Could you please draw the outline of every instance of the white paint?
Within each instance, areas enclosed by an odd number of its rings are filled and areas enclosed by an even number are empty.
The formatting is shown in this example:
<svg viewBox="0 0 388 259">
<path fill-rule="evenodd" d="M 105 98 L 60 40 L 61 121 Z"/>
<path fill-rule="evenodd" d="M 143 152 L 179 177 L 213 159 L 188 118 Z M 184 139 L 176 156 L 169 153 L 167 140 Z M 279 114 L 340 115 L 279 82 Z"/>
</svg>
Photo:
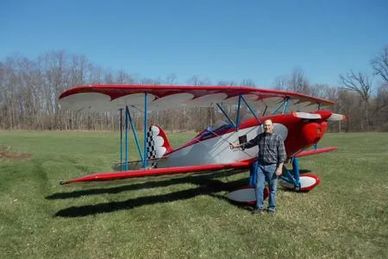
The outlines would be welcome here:
<svg viewBox="0 0 388 259">
<path fill-rule="evenodd" d="M 160 158 L 166 153 L 167 149 L 165 147 L 161 146 L 159 147 L 157 147 L 156 150 L 156 158 Z"/>
<path fill-rule="evenodd" d="M 257 146 L 247 149 L 243 151 L 239 149 L 230 149 L 229 143 L 239 142 L 238 141 L 239 136 L 247 135 L 247 139 L 248 141 L 256 136 L 258 131 L 258 126 L 248 128 L 239 130 L 238 132 L 233 131 L 233 132 L 220 136 L 208 139 L 187 147 L 181 149 L 174 152 L 169 155 L 168 159 L 161 161 L 161 166 L 174 166 L 195 165 L 216 163 L 217 164 L 230 163 L 250 159 L 256 157 L 258 150 Z"/>
<path fill-rule="evenodd" d="M 150 110 L 162 110 L 179 107 L 183 105 L 184 106 L 191 101 L 194 97 L 194 95 L 189 93 L 181 93 L 177 94 L 174 94 L 159 98 L 155 100 L 151 103 Z"/>
<path fill-rule="evenodd" d="M 117 109 L 112 103 L 109 96 L 104 94 L 98 93 L 77 93 L 79 94 L 74 94 L 70 96 L 65 97 L 59 100 L 62 109 L 67 109 L 75 111 L 84 111 L 82 110 L 91 111 L 96 111 L 100 112 L 113 111 Z"/>
<path fill-rule="evenodd" d="M 305 119 L 320 119 L 322 118 L 320 114 L 316 114 L 305 112 L 294 112 L 293 115 L 298 118 Z"/>
<path fill-rule="evenodd" d="M 238 149 L 230 149 L 229 143 L 238 143 L 239 136 L 247 135 L 247 141 L 249 141 L 264 131 L 262 125 L 242 129 L 236 132 L 234 131 L 224 135 L 204 140 L 200 142 L 176 151 L 170 154 L 166 160 L 162 161 L 160 166 L 180 166 L 191 165 L 229 163 L 251 159 L 257 157 L 258 147 L 256 146 L 249 149 L 242 150 Z M 284 140 L 287 138 L 288 130 L 283 124 L 274 123 L 274 132 L 279 135 Z"/>
<path fill-rule="evenodd" d="M 217 103 L 221 103 L 227 96 L 227 94 L 223 93 L 218 93 L 216 94 L 210 94 L 199 97 L 194 99 L 187 103 L 187 104 L 191 106 L 202 107 L 208 107 L 216 104 Z"/>
<path fill-rule="evenodd" d="M 288 129 L 285 125 L 278 123 L 273 123 L 274 133 L 278 135 L 282 138 L 283 141 L 285 141 L 288 135 Z"/>
<path fill-rule="evenodd" d="M 154 136 L 155 134 L 156 136 L 159 135 L 160 131 L 160 130 L 157 126 L 153 125 L 152 127 L 151 125 L 151 130 Z"/>
<path fill-rule="evenodd" d="M 165 142 L 163 138 L 163 137 L 155 135 L 153 135 L 154 146 L 156 147 L 160 147 L 164 146 L 164 142 Z"/>
<path fill-rule="evenodd" d="M 223 101 L 223 103 L 234 105 L 238 104 L 239 95 L 235 96 L 228 98 Z M 253 101 L 251 102 L 257 101 L 258 97 L 256 94 L 244 94 L 246 95 L 242 95 L 244 99 L 248 102 Z"/>
<path fill-rule="evenodd" d="M 345 116 L 341 114 L 332 113 L 330 117 L 327 119 L 330 121 L 341 121 L 345 119 Z"/>
<path fill-rule="evenodd" d="M 116 103 L 118 107 L 125 107 L 126 105 L 130 106 L 134 106 L 143 109 L 144 105 L 145 94 L 143 93 L 138 93 L 134 94 L 131 94 L 120 97 L 114 100 L 113 99 L 113 103 Z M 151 94 L 147 94 L 147 102 L 148 106 L 156 97 L 155 96 Z"/>
<path fill-rule="evenodd" d="M 227 197 L 228 197 L 228 199 L 238 202 L 246 203 L 251 202 L 255 202 L 256 200 L 255 193 L 255 189 L 253 188 L 243 188 L 245 189 L 240 189 L 229 193 Z"/>
<path fill-rule="evenodd" d="M 301 175 L 299 179 L 300 180 L 301 188 L 301 189 L 308 188 L 317 184 L 317 179 L 311 176 L 307 175 Z M 292 183 L 290 183 L 281 179 L 280 178 L 279 183 L 284 187 L 290 189 L 294 189 L 295 187 L 296 186 Z"/>
<path fill-rule="evenodd" d="M 314 177 L 301 175 L 300 178 L 300 182 L 302 190 L 303 188 L 307 188 L 312 186 L 316 184 L 317 182 L 317 181 Z"/>
</svg>

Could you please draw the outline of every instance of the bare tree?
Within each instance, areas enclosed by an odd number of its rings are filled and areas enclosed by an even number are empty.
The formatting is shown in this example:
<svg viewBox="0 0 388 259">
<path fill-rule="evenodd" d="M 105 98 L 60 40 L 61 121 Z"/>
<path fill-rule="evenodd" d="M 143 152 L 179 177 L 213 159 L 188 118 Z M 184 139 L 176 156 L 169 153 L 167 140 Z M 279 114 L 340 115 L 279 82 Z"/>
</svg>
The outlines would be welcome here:
<svg viewBox="0 0 388 259">
<path fill-rule="evenodd" d="M 276 77 L 274 85 L 275 89 L 284 90 L 288 90 L 300 93 L 306 94 L 310 94 L 311 92 L 310 85 L 302 70 L 300 69 L 294 69 L 291 74 L 292 75 Z"/>
<path fill-rule="evenodd" d="M 250 79 L 244 79 L 241 81 L 241 85 L 245 86 L 249 86 L 254 87 L 256 86 L 256 82 L 255 84 L 254 80 Z"/>
<path fill-rule="evenodd" d="M 291 76 L 288 83 L 289 87 L 289 90 L 293 90 L 292 91 L 306 94 L 310 94 L 311 90 L 310 91 L 309 83 L 306 77 L 305 76 L 303 71 L 299 69 L 295 69 L 291 75 Z"/>
<path fill-rule="evenodd" d="M 372 66 L 375 74 L 380 76 L 385 82 L 388 82 L 388 44 L 379 55 L 371 61 Z"/>
<path fill-rule="evenodd" d="M 376 124 L 380 130 L 387 131 L 388 129 L 388 83 L 384 84 L 382 84 L 377 90 L 377 95 L 375 99 L 375 103 L 374 116 L 376 123 Z"/>
<path fill-rule="evenodd" d="M 364 130 L 364 120 L 366 123 L 366 130 L 369 130 L 370 121 L 369 120 L 369 108 L 370 100 L 372 89 L 372 81 L 369 76 L 363 73 L 359 72 L 360 73 L 355 73 L 352 71 L 345 75 L 340 75 L 340 79 L 343 85 L 343 89 L 356 92 L 360 96 L 362 104 L 363 110 L 363 119 L 361 122 L 361 130 Z"/>
</svg>

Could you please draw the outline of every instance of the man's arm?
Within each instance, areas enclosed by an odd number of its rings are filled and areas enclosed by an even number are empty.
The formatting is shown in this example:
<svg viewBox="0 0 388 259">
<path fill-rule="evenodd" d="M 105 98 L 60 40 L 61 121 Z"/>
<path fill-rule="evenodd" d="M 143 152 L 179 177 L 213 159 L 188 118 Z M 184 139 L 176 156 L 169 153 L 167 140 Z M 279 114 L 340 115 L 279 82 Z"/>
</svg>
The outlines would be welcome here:
<svg viewBox="0 0 388 259">
<path fill-rule="evenodd" d="M 280 138 L 278 148 L 278 166 L 275 173 L 276 173 L 277 176 L 280 176 L 282 173 L 284 162 L 286 160 L 287 156 L 285 149 L 284 143 Z"/>
<path fill-rule="evenodd" d="M 258 139 L 259 135 L 257 136 L 249 141 L 249 142 L 242 144 L 234 143 L 230 143 L 230 148 L 232 149 L 236 148 L 240 148 L 244 150 L 244 149 L 248 149 L 256 145 L 257 145 L 258 141 Z"/>
</svg>

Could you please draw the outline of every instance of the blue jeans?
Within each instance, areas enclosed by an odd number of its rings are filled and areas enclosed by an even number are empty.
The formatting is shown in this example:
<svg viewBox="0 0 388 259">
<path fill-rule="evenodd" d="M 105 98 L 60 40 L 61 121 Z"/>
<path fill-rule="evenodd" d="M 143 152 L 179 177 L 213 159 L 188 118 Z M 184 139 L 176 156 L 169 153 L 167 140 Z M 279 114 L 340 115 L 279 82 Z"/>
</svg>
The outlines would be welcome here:
<svg viewBox="0 0 388 259">
<path fill-rule="evenodd" d="M 276 199 L 277 181 L 277 177 L 275 173 L 277 166 L 276 164 L 264 165 L 258 163 L 256 173 L 256 208 L 260 209 L 264 209 L 264 199 L 263 194 L 264 192 L 265 182 L 268 182 L 269 192 L 269 197 L 268 210 L 275 211 L 276 205 Z"/>
</svg>

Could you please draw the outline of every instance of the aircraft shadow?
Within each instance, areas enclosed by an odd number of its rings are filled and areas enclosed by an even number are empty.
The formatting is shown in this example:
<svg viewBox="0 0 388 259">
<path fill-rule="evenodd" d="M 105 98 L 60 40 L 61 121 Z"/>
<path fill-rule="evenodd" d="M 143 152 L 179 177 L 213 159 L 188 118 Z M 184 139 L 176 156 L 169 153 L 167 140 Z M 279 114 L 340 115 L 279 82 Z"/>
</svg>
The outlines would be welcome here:
<svg viewBox="0 0 388 259">
<path fill-rule="evenodd" d="M 206 179 L 202 177 L 193 177 L 192 181 L 187 181 L 198 185 L 198 187 L 186 190 L 179 191 L 161 195 L 156 195 L 140 197 L 117 202 L 109 202 L 83 206 L 73 206 L 59 211 L 53 216 L 58 217 L 83 217 L 103 213 L 108 213 L 122 210 L 126 210 L 148 205 L 156 204 L 189 199 L 201 195 L 210 195 L 213 197 L 230 201 L 221 195 L 217 195 L 215 194 L 221 191 L 231 191 L 244 184 L 246 184 L 247 180 L 243 179 L 225 183 L 216 179 Z M 113 187 L 112 190 L 108 190 L 113 192 Z"/>
<path fill-rule="evenodd" d="M 197 187 L 185 190 L 159 195 L 146 196 L 115 202 L 110 202 L 81 206 L 74 206 L 60 210 L 53 216 L 57 217 L 83 217 L 103 213 L 108 213 L 122 210 L 126 210 L 148 205 L 189 199 L 201 195 L 208 195 L 215 198 L 226 201 L 245 210 L 249 210 L 252 208 L 244 204 L 237 203 L 230 200 L 219 192 L 224 191 L 229 192 L 239 188 L 243 185 L 247 185 L 247 179 L 243 178 L 238 180 L 226 182 L 216 179 L 218 178 L 230 176 L 237 173 L 234 170 L 219 172 L 213 172 L 205 174 L 197 174 L 175 178 L 155 180 L 107 188 L 97 188 L 67 192 L 56 193 L 46 197 L 46 199 L 51 200 L 77 198 L 84 196 L 104 194 L 116 194 L 122 192 L 170 186 L 176 184 L 190 183 L 197 185 Z M 302 170 L 303 174 L 309 170 Z"/>
</svg>

